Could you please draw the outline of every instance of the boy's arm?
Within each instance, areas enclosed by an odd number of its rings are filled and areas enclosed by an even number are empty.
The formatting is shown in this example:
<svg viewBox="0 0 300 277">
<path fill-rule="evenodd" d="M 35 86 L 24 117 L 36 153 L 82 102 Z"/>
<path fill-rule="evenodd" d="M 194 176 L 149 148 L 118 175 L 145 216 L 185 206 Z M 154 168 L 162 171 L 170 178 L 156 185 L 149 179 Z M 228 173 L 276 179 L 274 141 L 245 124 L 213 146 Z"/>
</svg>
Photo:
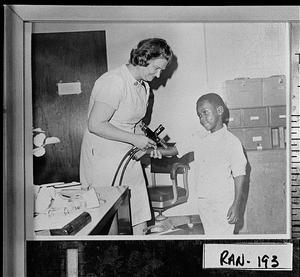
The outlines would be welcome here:
<svg viewBox="0 0 300 277">
<path fill-rule="evenodd" d="M 170 147 L 167 148 L 167 149 L 160 147 L 156 149 L 150 149 L 150 157 L 157 158 L 161 158 L 163 156 L 174 156 L 178 155 L 178 151 L 176 147 L 174 146 Z"/>
<path fill-rule="evenodd" d="M 161 147 L 155 148 L 157 149 L 150 148 L 144 151 L 140 150 L 139 152 L 135 154 L 135 159 L 137 160 L 139 159 L 146 154 L 150 155 L 151 158 L 156 158 L 161 159 L 163 155 L 164 156 L 174 156 L 178 155 L 177 147 L 173 146 L 172 147 L 168 147 L 167 149 Z"/>
<path fill-rule="evenodd" d="M 235 192 L 234 200 L 232 205 L 229 209 L 227 215 L 227 217 L 228 223 L 233 224 L 237 223 L 237 222 L 240 218 L 241 214 L 240 213 L 241 207 L 245 197 L 245 184 L 244 186 L 245 180 L 246 175 L 239 175 L 241 176 L 237 176 L 234 178 Z"/>
</svg>

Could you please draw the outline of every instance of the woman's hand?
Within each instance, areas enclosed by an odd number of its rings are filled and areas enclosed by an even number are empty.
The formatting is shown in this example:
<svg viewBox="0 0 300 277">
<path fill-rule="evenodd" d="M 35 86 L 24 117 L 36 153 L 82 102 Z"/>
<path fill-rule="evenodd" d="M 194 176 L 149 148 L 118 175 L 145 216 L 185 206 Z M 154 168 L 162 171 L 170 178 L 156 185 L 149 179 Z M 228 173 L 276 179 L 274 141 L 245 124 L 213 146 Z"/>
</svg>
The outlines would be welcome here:
<svg viewBox="0 0 300 277">
<path fill-rule="evenodd" d="M 142 150 L 147 150 L 149 148 L 154 147 L 152 148 L 156 147 L 156 143 L 154 141 L 143 135 L 135 135 L 134 141 L 133 142 L 134 146 Z"/>
</svg>

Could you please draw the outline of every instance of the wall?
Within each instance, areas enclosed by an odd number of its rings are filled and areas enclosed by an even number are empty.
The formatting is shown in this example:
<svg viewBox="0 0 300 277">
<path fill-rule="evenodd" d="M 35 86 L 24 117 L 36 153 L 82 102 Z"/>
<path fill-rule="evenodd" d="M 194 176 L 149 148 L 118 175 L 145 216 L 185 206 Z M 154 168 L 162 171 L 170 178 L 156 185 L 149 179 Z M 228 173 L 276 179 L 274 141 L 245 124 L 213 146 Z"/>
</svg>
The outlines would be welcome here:
<svg viewBox="0 0 300 277">
<path fill-rule="evenodd" d="M 285 73 L 285 58 L 284 39 L 285 25 L 280 23 L 158 23 L 73 23 L 34 23 L 32 32 L 55 32 L 93 30 L 106 30 L 108 69 L 112 69 L 128 61 L 130 50 L 143 38 L 155 36 L 165 38 L 171 46 L 177 58 L 178 68 L 164 86 L 160 87 L 154 91 L 155 97 L 154 111 L 150 127 L 154 128 L 160 123 L 166 126 L 166 131 L 173 141 L 180 139 L 183 134 L 192 132 L 199 124 L 194 112 L 195 102 L 200 95 L 209 92 L 216 92 L 223 96 L 223 81 L 240 77 L 265 77 Z"/>
<path fill-rule="evenodd" d="M 24 136 L 25 132 L 24 127 L 24 77 L 26 74 L 23 70 L 24 54 L 24 35 L 27 31 L 23 27 L 23 21 L 5 6 L 3 53 L 4 54 L 3 67 L 3 114 L 3 186 L 3 248 L 3 272 L 9 272 L 8 276 L 21 276 L 24 268 L 24 260 L 23 255 L 25 248 L 23 243 L 25 222 L 24 217 L 20 217 L 20 209 L 16 209 L 17 205 L 24 208 L 24 186 L 20 186 L 24 181 L 25 177 L 24 166 L 25 157 L 24 144 Z M 15 266 L 14 261 L 18 261 L 18 266 Z"/>
<path fill-rule="evenodd" d="M 150 127 L 155 129 L 161 122 L 166 128 L 162 135 L 168 135 L 172 141 L 177 141 L 198 130 L 203 130 L 199 124 L 195 112 L 195 101 L 203 94 L 209 92 L 216 92 L 225 98 L 223 91 L 223 84 L 225 80 L 241 77 L 267 77 L 271 75 L 285 74 L 285 35 L 285 23 L 135 23 L 73 23 L 34 23 L 32 31 L 36 33 L 51 32 L 65 32 L 89 30 L 106 30 L 108 69 L 112 69 L 128 61 L 130 50 L 142 39 L 153 36 L 165 38 L 173 49 L 177 59 L 178 67 L 166 84 L 154 90 L 154 101 L 153 112 Z M 172 209 L 169 213 L 197 213 L 192 193 L 188 203 Z M 193 171 L 190 172 L 190 185 L 192 191 L 194 187 Z"/>
</svg>

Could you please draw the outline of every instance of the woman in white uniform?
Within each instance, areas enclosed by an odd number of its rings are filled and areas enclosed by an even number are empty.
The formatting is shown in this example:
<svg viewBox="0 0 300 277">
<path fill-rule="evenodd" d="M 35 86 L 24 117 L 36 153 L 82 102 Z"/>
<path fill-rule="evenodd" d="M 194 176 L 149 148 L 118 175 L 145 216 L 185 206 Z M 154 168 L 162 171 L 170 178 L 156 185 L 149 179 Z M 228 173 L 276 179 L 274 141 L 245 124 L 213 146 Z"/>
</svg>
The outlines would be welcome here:
<svg viewBox="0 0 300 277">
<path fill-rule="evenodd" d="M 135 147 L 144 150 L 155 146 L 155 142 L 145 136 L 139 126 L 141 120 L 145 115 L 147 107 L 149 95 L 149 86 L 147 82 L 152 81 L 155 77 L 159 78 L 162 71 L 166 68 L 172 57 L 172 52 L 169 46 L 165 40 L 158 38 L 150 38 L 141 41 L 131 52 L 129 63 L 121 66 L 104 74 L 96 81 L 92 91 L 89 103 L 87 127 L 84 134 L 81 150 L 80 165 L 80 180 L 84 187 L 91 185 L 95 187 L 104 186 L 111 186 L 115 173 L 120 162 L 129 149 Z M 131 160 L 125 172 L 122 184 L 130 187 L 131 193 L 131 209 L 133 230 L 133 234 L 143 234 L 143 230 L 146 226 L 146 222 L 151 219 L 151 214 L 146 185 L 141 166 L 139 161 Z M 117 178 L 115 185 L 119 183 Z"/>
</svg>

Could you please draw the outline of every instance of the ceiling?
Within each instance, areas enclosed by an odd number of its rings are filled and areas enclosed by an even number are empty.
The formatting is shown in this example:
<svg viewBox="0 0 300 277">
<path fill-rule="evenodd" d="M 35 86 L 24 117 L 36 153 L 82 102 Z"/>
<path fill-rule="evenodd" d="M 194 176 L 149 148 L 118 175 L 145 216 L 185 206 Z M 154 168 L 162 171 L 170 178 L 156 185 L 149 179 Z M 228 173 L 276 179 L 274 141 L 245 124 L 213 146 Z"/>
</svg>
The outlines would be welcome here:
<svg viewBox="0 0 300 277">
<path fill-rule="evenodd" d="M 41 21 L 97 21 L 136 21 L 145 22 L 149 21 L 166 22 L 199 22 L 248 21 L 299 21 L 300 6 L 105 6 L 95 5 L 91 6 L 77 5 L 6 5 L 11 9 L 24 21 L 38 22 Z"/>
</svg>

